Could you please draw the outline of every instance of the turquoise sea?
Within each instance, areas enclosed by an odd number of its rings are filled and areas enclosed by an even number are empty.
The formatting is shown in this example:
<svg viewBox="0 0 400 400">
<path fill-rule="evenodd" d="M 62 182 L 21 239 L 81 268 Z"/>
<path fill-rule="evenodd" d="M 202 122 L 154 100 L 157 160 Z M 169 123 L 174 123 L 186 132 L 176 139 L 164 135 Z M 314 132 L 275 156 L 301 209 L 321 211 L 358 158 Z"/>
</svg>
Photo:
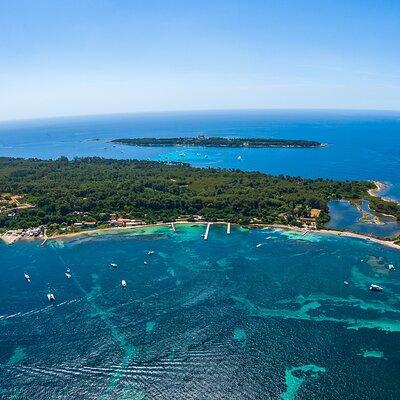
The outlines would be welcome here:
<svg viewBox="0 0 400 400">
<path fill-rule="evenodd" d="M 400 265 L 400 252 L 361 240 L 311 233 L 305 236 L 295 232 L 267 229 L 245 229 L 237 227 L 227 236 L 225 226 L 212 226 L 208 241 L 203 240 L 204 226 L 179 226 L 176 233 L 165 227 L 52 241 L 41 247 L 39 243 L 21 242 L 11 246 L 1 245 L 0 318 L 0 396 L 4 399 L 302 399 L 398 399 L 400 391 L 399 367 L 400 363 L 400 278 L 397 272 L 388 272 L 387 264 Z M 383 285 L 384 293 L 371 292 L 368 288 L 371 283 Z M 55 293 L 56 301 L 50 305 L 46 296 L 49 289 Z M 70 267 L 73 276 L 69 281 L 63 273 Z M 31 276 L 30 284 L 22 278 L 25 271 Z M 127 280 L 127 288 L 120 286 L 121 279 Z M 109 263 L 117 263 L 119 268 L 112 268 Z"/>
<path fill-rule="evenodd" d="M 36 242 L 18 242 L 10 247 L 0 243 L 0 399 L 274 399 L 281 400 L 400 399 L 400 252 L 363 240 L 311 233 L 304 236 L 292 231 L 234 228 L 229 236 L 224 226 L 212 226 L 208 241 L 201 239 L 206 226 L 179 225 L 176 232 L 160 227 L 50 241 L 43 246 Z M 47 158 L 89 156 L 184 161 L 197 166 L 229 167 L 271 173 L 342 179 L 379 179 L 389 184 L 386 196 L 400 200 L 400 114 L 390 113 L 249 111 L 70 118 L 0 123 L 0 156 Z M 315 139 L 330 144 L 322 149 L 143 149 L 109 144 L 109 139 L 130 136 L 186 136 L 201 133 L 208 135 L 270 137 Z M 355 230 L 364 229 L 359 220 L 364 210 L 355 210 L 342 203 L 334 203 L 331 224 L 353 226 Z M 397 228 L 391 220 L 387 226 L 368 224 L 391 235 Z M 383 293 L 369 291 L 371 282 L 384 287 Z M 57 301 L 49 304 L 46 295 L 51 290 Z M 70 280 L 64 275 L 67 267 L 73 272 Z M 394 264 L 399 271 L 389 272 L 388 264 Z M 30 274 L 31 283 L 24 281 L 23 273 Z M 126 280 L 127 288 L 121 288 L 121 280 Z"/>
</svg>

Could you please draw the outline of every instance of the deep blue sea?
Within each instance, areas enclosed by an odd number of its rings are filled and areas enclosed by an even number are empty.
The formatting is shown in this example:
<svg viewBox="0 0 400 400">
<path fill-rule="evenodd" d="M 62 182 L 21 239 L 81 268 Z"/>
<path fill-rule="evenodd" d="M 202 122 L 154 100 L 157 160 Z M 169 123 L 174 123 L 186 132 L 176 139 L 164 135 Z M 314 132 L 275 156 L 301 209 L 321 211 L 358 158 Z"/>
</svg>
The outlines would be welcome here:
<svg viewBox="0 0 400 400">
<path fill-rule="evenodd" d="M 212 226 L 209 239 L 203 241 L 204 226 L 179 226 L 176 233 L 164 227 L 49 241 L 43 247 L 36 242 L 18 242 L 10 247 L 0 242 L 0 399 L 78 399 L 142 400 L 153 399 L 172 399 L 381 400 L 399 400 L 400 391 L 400 252 L 363 240 L 312 233 L 305 235 L 290 231 L 234 228 L 229 236 L 224 226 Z M 6 123 L 0 124 L 0 156 L 47 158 L 85 156 L 183 161 L 199 166 L 227 167 L 281 174 L 342 179 L 376 179 L 385 181 L 391 186 L 385 195 L 400 200 L 400 114 L 388 113 L 252 111 L 69 118 Z M 143 149 L 109 144 L 111 138 L 151 136 L 186 136 L 200 133 L 208 135 L 295 138 L 318 140 L 330 144 L 325 149 Z M 355 231 L 370 226 L 390 234 L 398 228 L 394 225 L 359 224 L 366 206 L 360 210 L 341 202 L 334 203 L 332 224 L 354 226 Z M 371 292 L 368 287 L 373 283 L 383 286 L 383 293 Z M 46 296 L 49 290 L 56 295 L 55 303 L 49 303 Z M 388 264 L 395 264 L 397 271 L 389 273 Z M 64 272 L 71 268 L 72 278 L 67 280 Z M 25 272 L 31 276 L 30 284 L 22 277 Z M 127 288 L 121 288 L 121 280 L 126 280 Z"/>
</svg>

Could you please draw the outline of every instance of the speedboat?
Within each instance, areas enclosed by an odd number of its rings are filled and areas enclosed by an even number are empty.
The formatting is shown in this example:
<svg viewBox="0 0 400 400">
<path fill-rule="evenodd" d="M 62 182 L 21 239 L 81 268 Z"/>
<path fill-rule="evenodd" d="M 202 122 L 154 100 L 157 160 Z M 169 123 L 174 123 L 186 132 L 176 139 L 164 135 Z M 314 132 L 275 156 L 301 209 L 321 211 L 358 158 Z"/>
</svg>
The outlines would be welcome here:
<svg viewBox="0 0 400 400">
<path fill-rule="evenodd" d="M 70 269 L 67 269 L 65 273 L 65 276 L 68 278 L 66 279 L 70 279 L 72 276 Z"/>
<path fill-rule="evenodd" d="M 28 274 L 24 273 L 24 277 L 27 282 L 31 282 L 30 277 Z"/>
<path fill-rule="evenodd" d="M 144 265 L 148 265 L 148 262 L 146 261 L 144 261 Z"/>
<path fill-rule="evenodd" d="M 369 289 L 372 291 L 376 291 L 380 292 L 384 290 L 383 289 L 381 286 L 375 284 L 371 284 Z"/>
<path fill-rule="evenodd" d="M 49 293 L 48 292 L 47 297 L 50 303 L 51 302 L 55 300 L 55 297 L 53 293 Z"/>
<path fill-rule="evenodd" d="M 111 263 L 111 265 L 110 263 L 111 267 L 116 268 L 119 266 L 115 263 Z"/>
<path fill-rule="evenodd" d="M 152 255 L 156 252 L 153 251 L 150 251 L 149 250 L 148 255 Z"/>
<path fill-rule="evenodd" d="M 127 285 L 126 281 L 124 280 L 121 281 L 121 286 L 125 288 Z"/>
<path fill-rule="evenodd" d="M 344 284 L 346 285 L 350 284 L 346 281 L 344 281 Z"/>
<path fill-rule="evenodd" d="M 395 271 L 395 268 L 393 264 L 389 264 L 388 267 L 389 271 Z"/>
<path fill-rule="evenodd" d="M 256 245 L 256 248 L 258 248 L 262 246 L 262 243 L 260 243 Z"/>
</svg>

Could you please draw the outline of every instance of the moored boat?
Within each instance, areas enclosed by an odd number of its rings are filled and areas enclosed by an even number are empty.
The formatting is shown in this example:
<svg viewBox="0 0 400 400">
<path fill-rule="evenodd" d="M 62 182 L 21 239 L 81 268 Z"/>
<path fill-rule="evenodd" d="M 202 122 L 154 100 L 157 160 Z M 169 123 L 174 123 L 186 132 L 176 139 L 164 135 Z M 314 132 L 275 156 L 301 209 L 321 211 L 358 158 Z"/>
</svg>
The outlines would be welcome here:
<svg viewBox="0 0 400 400">
<path fill-rule="evenodd" d="M 31 282 L 30 277 L 27 273 L 24 273 L 24 277 L 27 282 Z"/>
<path fill-rule="evenodd" d="M 48 297 L 49 302 L 53 302 L 55 299 L 55 295 L 53 293 L 49 292 L 47 295 L 47 299 Z"/>
<path fill-rule="evenodd" d="M 376 291 L 380 292 L 384 290 L 383 289 L 381 286 L 375 284 L 371 284 L 369 289 L 372 291 Z"/>
</svg>

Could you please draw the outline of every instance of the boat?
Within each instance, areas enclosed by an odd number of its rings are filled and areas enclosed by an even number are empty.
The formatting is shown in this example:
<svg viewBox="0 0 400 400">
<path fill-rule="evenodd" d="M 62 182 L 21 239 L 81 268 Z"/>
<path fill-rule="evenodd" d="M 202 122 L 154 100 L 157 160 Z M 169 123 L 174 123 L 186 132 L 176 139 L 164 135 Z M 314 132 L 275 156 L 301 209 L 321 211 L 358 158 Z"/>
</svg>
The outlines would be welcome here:
<svg viewBox="0 0 400 400">
<path fill-rule="evenodd" d="M 124 287 L 128 286 L 127 285 L 126 281 L 124 280 L 121 281 L 121 286 Z"/>
<path fill-rule="evenodd" d="M 148 265 L 148 262 L 146 261 L 144 261 L 144 265 Z"/>
<path fill-rule="evenodd" d="M 262 246 L 262 243 L 260 243 L 255 246 L 258 248 Z"/>
<path fill-rule="evenodd" d="M 185 157 L 186 156 L 185 153 L 181 153 L 179 154 L 181 157 Z"/>
<path fill-rule="evenodd" d="M 389 271 L 395 271 L 395 268 L 393 264 L 389 264 L 388 267 Z"/>
<path fill-rule="evenodd" d="M 380 292 L 384 290 L 383 289 L 381 286 L 375 284 L 371 284 L 369 289 L 372 291 L 376 291 Z"/>
<path fill-rule="evenodd" d="M 346 285 L 350 284 L 346 281 L 344 281 L 344 284 Z"/>
<path fill-rule="evenodd" d="M 55 300 L 55 297 L 53 293 L 49 292 L 47 295 L 48 300 L 51 302 Z"/>
<path fill-rule="evenodd" d="M 27 273 L 24 273 L 24 277 L 27 282 L 31 282 L 30 277 Z"/>
<path fill-rule="evenodd" d="M 70 279 L 72 276 L 70 269 L 68 268 L 65 273 L 65 276 L 68 278 L 66 279 Z"/>
<path fill-rule="evenodd" d="M 152 255 L 156 252 L 153 251 L 150 251 L 149 250 L 148 255 Z"/>
<path fill-rule="evenodd" d="M 305 230 L 302 234 L 302 236 L 305 236 L 308 232 L 308 230 Z"/>
<path fill-rule="evenodd" d="M 268 240 L 272 239 L 272 236 L 268 236 L 267 238 L 266 236 L 266 240 Z"/>
<path fill-rule="evenodd" d="M 238 161 L 241 161 L 242 159 L 243 158 L 239 155 L 237 158 Z"/>
<path fill-rule="evenodd" d="M 116 268 L 119 266 L 115 263 L 111 263 L 110 265 L 112 268 Z"/>
</svg>

